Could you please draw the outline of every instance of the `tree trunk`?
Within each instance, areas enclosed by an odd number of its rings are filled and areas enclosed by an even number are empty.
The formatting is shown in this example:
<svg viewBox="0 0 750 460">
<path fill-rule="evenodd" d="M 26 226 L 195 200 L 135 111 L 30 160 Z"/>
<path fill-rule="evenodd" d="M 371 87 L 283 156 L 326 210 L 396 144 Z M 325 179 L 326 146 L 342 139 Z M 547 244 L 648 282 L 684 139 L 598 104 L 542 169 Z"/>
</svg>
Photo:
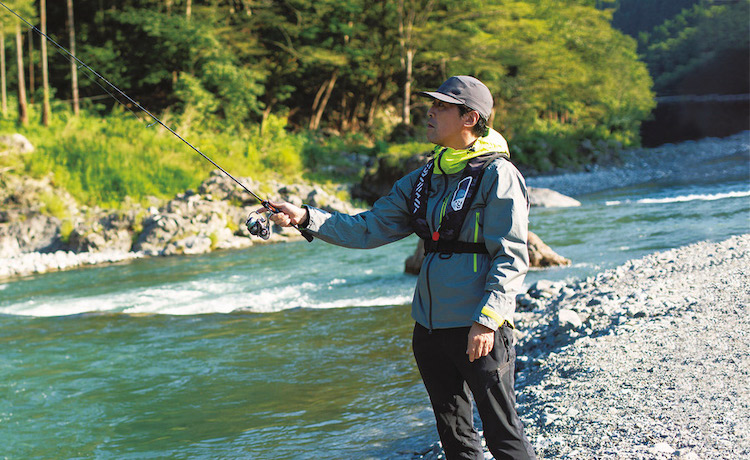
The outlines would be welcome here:
<svg viewBox="0 0 750 460">
<path fill-rule="evenodd" d="M 405 7 L 404 0 L 399 0 L 398 7 L 398 15 L 399 19 L 398 26 L 399 44 L 401 56 L 400 60 L 404 74 L 404 78 L 402 116 L 402 123 L 406 124 L 410 124 L 410 110 L 411 86 L 413 59 L 415 52 L 412 43 L 412 32 L 415 20 L 416 13 L 414 10 L 406 11 Z"/>
<path fill-rule="evenodd" d="M 190 20 L 192 11 L 192 0 L 187 0 L 186 5 L 186 17 L 188 21 Z"/>
<path fill-rule="evenodd" d="M 1 109 L 3 118 L 6 118 L 8 114 L 7 101 L 7 92 L 6 69 L 5 37 L 4 26 L 0 22 L 0 73 L 1 99 Z"/>
<path fill-rule="evenodd" d="M 29 103 L 34 105 L 35 81 L 33 57 L 33 37 L 34 32 L 30 29 L 28 32 L 28 50 L 29 72 Z"/>
<path fill-rule="evenodd" d="M 42 73 L 43 87 L 43 99 L 42 122 L 43 126 L 49 126 L 51 114 L 49 84 L 47 50 L 47 41 L 43 38 L 41 42 Z M 45 36 L 47 32 L 46 25 L 46 0 L 40 0 L 40 9 L 41 31 Z"/>
<path fill-rule="evenodd" d="M 19 123 L 25 126 L 28 124 L 28 109 L 26 97 L 25 82 L 23 56 L 23 38 L 20 23 L 16 23 L 16 39 L 17 57 L 18 79 L 18 103 Z"/>
<path fill-rule="evenodd" d="M 322 116 L 330 97 L 336 82 L 338 75 L 338 69 L 335 69 L 331 77 L 328 81 L 326 88 L 325 93 L 319 103 L 316 111 L 311 122 L 310 129 L 317 130 L 319 127 Z"/>
<path fill-rule="evenodd" d="M 402 116 L 402 122 L 407 125 L 411 123 L 410 112 L 411 88 L 413 69 L 413 65 L 414 49 L 407 49 L 406 53 L 405 78 L 403 94 L 404 100 Z"/>
<path fill-rule="evenodd" d="M 77 73 L 77 68 L 75 60 L 71 60 L 71 83 L 72 87 L 73 109 L 75 115 L 78 115 L 80 111 L 79 98 L 79 93 Z M 74 56 L 76 55 L 75 46 L 75 32 L 73 8 L 73 0 L 67 0 L 68 30 L 70 46 L 70 53 Z"/>
<path fill-rule="evenodd" d="M 382 80 L 378 82 L 377 90 L 374 97 L 370 104 L 368 111 L 366 123 L 367 128 L 372 128 L 374 124 L 375 119 L 382 95 L 384 88 L 384 84 Z"/>
</svg>

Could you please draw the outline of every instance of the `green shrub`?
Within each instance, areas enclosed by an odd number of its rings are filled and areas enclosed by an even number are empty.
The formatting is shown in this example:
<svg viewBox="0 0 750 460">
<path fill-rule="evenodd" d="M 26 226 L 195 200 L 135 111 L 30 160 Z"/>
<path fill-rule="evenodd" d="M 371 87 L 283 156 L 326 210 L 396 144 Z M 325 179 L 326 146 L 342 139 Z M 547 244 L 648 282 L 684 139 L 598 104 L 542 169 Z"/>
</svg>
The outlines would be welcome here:
<svg viewBox="0 0 750 460">
<path fill-rule="evenodd" d="M 65 202 L 56 194 L 49 192 L 40 195 L 39 198 L 41 205 L 40 211 L 44 214 L 52 216 L 62 220 L 68 216 L 68 210 Z"/>
</svg>

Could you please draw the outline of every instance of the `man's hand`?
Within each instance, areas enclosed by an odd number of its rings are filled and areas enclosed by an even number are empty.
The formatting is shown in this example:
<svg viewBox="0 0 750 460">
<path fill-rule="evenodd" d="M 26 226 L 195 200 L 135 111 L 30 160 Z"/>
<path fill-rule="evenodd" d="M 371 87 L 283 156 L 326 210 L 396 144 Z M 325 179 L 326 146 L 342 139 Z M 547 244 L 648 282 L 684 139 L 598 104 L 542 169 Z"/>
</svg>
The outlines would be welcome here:
<svg viewBox="0 0 750 460">
<path fill-rule="evenodd" d="M 468 336 L 468 343 L 466 352 L 469 357 L 469 361 L 471 362 L 489 354 L 494 345 L 494 335 L 495 331 L 490 328 L 475 322 L 470 329 Z"/>
<path fill-rule="evenodd" d="M 287 202 L 277 203 L 270 202 L 271 205 L 281 211 L 280 213 L 272 213 L 269 218 L 276 224 L 283 227 L 288 227 L 292 225 L 299 225 L 308 219 L 308 213 L 307 209 L 299 207 Z M 267 208 L 259 208 L 259 212 L 267 211 Z"/>
</svg>

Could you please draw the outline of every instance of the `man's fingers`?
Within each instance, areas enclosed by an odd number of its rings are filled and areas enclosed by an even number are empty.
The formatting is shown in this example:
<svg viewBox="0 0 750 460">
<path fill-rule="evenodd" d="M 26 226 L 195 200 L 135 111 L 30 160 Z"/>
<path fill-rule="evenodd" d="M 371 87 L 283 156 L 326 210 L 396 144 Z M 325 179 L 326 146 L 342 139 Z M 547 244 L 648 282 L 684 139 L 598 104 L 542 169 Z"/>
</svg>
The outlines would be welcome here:
<svg viewBox="0 0 750 460">
<path fill-rule="evenodd" d="M 494 346 L 494 335 L 490 333 L 491 334 L 478 334 L 476 335 L 470 334 L 467 346 L 467 353 L 470 362 L 471 362 L 489 354 Z"/>
</svg>

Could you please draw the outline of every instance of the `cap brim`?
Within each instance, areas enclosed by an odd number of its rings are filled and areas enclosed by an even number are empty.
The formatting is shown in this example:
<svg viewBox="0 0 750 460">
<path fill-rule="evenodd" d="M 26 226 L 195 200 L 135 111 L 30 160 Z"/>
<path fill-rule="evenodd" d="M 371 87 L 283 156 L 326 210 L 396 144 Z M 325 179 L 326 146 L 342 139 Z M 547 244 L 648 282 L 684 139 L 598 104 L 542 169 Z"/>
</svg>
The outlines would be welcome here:
<svg viewBox="0 0 750 460">
<path fill-rule="evenodd" d="M 446 94 L 438 92 L 419 92 L 418 95 L 428 97 L 452 104 L 464 105 L 464 102 L 456 98 Z"/>
</svg>

